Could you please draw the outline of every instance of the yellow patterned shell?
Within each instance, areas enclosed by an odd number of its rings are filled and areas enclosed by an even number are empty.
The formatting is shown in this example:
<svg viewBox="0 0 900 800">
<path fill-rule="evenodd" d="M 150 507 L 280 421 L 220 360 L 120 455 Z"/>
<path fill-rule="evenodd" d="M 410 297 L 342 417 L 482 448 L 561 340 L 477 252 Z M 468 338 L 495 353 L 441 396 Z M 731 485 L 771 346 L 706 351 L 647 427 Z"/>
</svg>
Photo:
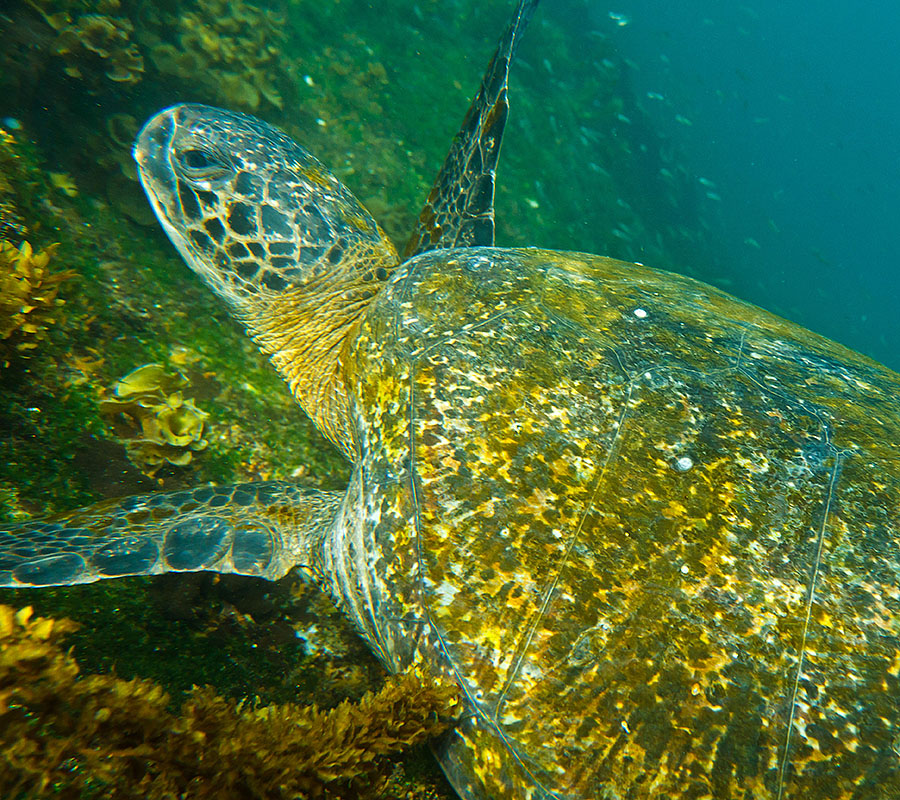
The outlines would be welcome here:
<svg viewBox="0 0 900 800">
<path fill-rule="evenodd" d="M 409 261 L 377 299 L 343 354 L 359 457 L 355 484 L 365 503 L 372 575 L 354 578 L 372 602 L 369 632 L 389 664 L 424 659 L 459 680 L 472 712 L 439 749 L 443 764 L 464 797 L 715 800 L 896 800 L 900 793 L 900 376 L 834 343 L 693 280 L 595 256 L 524 249 L 479 248 L 430 252 Z"/>
</svg>

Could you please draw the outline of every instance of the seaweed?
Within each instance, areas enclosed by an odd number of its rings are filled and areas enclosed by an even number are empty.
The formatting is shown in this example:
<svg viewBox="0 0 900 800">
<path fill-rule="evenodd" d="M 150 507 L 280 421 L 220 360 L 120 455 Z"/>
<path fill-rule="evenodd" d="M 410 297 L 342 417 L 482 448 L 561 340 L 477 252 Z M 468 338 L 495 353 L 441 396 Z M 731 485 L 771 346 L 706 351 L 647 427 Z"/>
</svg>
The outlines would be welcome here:
<svg viewBox="0 0 900 800">
<path fill-rule="evenodd" d="M 205 422 L 209 415 L 198 408 L 191 399 L 184 399 L 182 391 L 189 383 L 181 373 L 171 374 L 161 364 L 146 364 L 135 369 L 117 381 L 113 389 L 113 395 L 100 401 L 100 413 L 118 423 L 117 428 L 120 440 L 125 444 L 129 457 L 146 475 L 153 477 L 163 464 L 184 466 L 190 463 L 194 453 L 206 449 L 208 442 L 203 438 Z"/>
<path fill-rule="evenodd" d="M 31 234 L 32 229 L 39 227 L 42 222 L 52 222 L 44 199 L 50 191 L 51 180 L 41 167 L 34 145 L 4 127 L 0 127 L 0 238 L 14 244 L 20 243 Z"/>
<path fill-rule="evenodd" d="M 379 691 L 366 693 L 357 703 L 345 702 L 330 710 L 292 704 L 261 706 L 251 700 L 235 701 L 218 696 L 210 687 L 195 688 L 177 711 L 169 710 L 170 698 L 160 685 L 145 679 L 124 680 L 113 675 L 84 675 L 72 654 L 62 649 L 61 640 L 78 627 L 70 620 L 34 617 L 31 608 L 0 607 L 0 789 L 10 798 L 42 797 L 51 792 L 61 798 L 95 797 L 160 799 L 175 797 L 208 798 L 378 798 L 394 768 L 389 758 L 448 729 L 460 708 L 458 689 L 415 669 L 388 679 Z"/>
<path fill-rule="evenodd" d="M 163 25 L 158 33 L 149 30 L 144 34 L 143 41 L 156 68 L 164 75 L 175 76 L 189 82 L 208 96 L 231 107 L 255 111 L 262 105 L 282 109 L 283 99 L 278 87 L 281 77 L 280 63 L 284 56 L 280 48 L 285 39 L 284 18 L 279 14 L 239 0 L 203 0 L 192 8 L 180 8 L 179 12 L 162 17 Z"/>
<path fill-rule="evenodd" d="M 144 69 L 143 57 L 135 43 L 130 40 L 135 28 L 128 19 L 86 13 L 61 29 L 54 42 L 54 52 L 65 60 L 65 73 L 71 77 L 80 78 L 101 73 L 108 79 L 117 83 L 132 84 L 141 80 Z M 100 68 L 83 66 L 86 62 L 89 66 L 94 59 L 100 59 Z"/>
<path fill-rule="evenodd" d="M 0 240 L 0 346 L 0 366 L 8 367 L 10 363 L 10 350 L 26 357 L 47 334 L 49 329 L 56 321 L 55 312 L 65 303 L 58 295 L 60 285 L 77 274 L 73 271 L 52 272 L 47 268 L 57 246 L 53 244 L 36 254 L 29 242 L 24 242 L 17 248 L 8 242 Z"/>
</svg>

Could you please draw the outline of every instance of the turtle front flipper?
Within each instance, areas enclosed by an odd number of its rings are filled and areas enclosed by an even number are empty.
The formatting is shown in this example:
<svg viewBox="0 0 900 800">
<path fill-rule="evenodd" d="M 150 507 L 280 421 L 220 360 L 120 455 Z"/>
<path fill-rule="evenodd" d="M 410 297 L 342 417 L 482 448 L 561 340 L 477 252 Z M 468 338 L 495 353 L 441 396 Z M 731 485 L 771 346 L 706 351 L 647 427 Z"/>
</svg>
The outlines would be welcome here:
<svg viewBox="0 0 900 800">
<path fill-rule="evenodd" d="M 495 175 L 509 106 L 507 97 L 509 69 L 521 34 L 534 12 L 539 0 L 519 0 L 515 10 L 483 77 L 481 85 L 454 140 L 421 212 L 416 226 L 403 252 L 403 260 L 432 249 L 494 245 L 494 207 Z"/>
<path fill-rule="evenodd" d="M 107 578 L 175 572 L 212 571 L 279 579 L 296 565 L 314 570 L 311 553 L 327 534 L 344 494 L 304 489 L 286 482 L 262 482 L 224 487 L 205 487 L 187 491 L 142 495 L 106 501 L 47 520 L 24 523 L 0 530 L 0 587 L 32 587 L 88 583 Z"/>
</svg>

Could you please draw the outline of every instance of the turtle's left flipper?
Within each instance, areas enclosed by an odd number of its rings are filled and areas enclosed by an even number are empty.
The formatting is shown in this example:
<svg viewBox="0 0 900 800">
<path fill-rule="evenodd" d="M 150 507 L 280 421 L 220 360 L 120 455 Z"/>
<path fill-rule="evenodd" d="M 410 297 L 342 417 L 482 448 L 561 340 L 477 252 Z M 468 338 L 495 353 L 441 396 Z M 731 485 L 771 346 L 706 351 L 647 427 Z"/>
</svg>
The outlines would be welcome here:
<svg viewBox="0 0 900 800">
<path fill-rule="evenodd" d="M 402 261 L 432 249 L 494 245 L 494 205 L 495 175 L 503 133 L 508 113 L 507 93 L 509 68 L 520 36 L 534 12 L 539 0 L 519 0 L 513 14 L 482 80 L 481 85 L 454 140 L 417 221 L 417 225 L 404 249 Z"/>
<path fill-rule="evenodd" d="M 87 583 L 107 578 L 168 572 L 211 571 L 258 576 L 274 580 L 286 574 L 294 566 L 309 566 L 312 547 L 325 535 L 336 514 L 344 493 L 315 491 L 284 482 L 265 482 L 136 496 L 106 501 L 48 520 L 25 523 L 0 529 L 0 587 L 31 587 Z"/>
</svg>

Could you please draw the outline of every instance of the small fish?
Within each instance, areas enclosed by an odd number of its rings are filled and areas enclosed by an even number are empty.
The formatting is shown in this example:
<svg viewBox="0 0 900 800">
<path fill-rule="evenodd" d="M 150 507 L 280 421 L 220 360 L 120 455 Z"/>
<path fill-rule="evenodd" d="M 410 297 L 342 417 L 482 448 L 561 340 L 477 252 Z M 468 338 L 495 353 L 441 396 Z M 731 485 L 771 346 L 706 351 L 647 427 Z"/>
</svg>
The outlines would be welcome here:
<svg viewBox="0 0 900 800">
<path fill-rule="evenodd" d="M 706 192 L 706 197 L 711 200 L 718 201 L 716 202 L 721 202 L 722 198 L 718 193 L 710 191 Z"/>
<path fill-rule="evenodd" d="M 630 19 L 626 15 L 610 11 L 608 14 L 609 18 L 614 22 L 620 27 L 625 27 L 630 23 Z"/>
<path fill-rule="evenodd" d="M 751 237 L 744 238 L 744 244 L 755 248 L 756 249 L 761 249 L 761 246 L 758 241 Z"/>
<path fill-rule="evenodd" d="M 13 117 L 9 116 L 0 120 L 0 125 L 5 128 L 9 130 L 19 130 L 23 127 L 21 121 Z"/>
<path fill-rule="evenodd" d="M 617 113 L 617 119 L 622 122 L 627 124 L 631 124 L 631 120 L 628 117 L 621 113 Z"/>
<path fill-rule="evenodd" d="M 834 266 L 833 262 L 826 258 L 822 251 L 817 248 L 811 248 L 810 251 L 815 258 L 824 265 L 831 267 Z"/>
<path fill-rule="evenodd" d="M 714 189 L 717 185 L 712 181 L 704 177 L 699 177 L 698 180 L 702 185 L 710 189 Z"/>
<path fill-rule="evenodd" d="M 678 123 L 688 126 L 692 126 L 693 122 L 688 118 L 678 113 L 675 118 Z"/>
<path fill-rule="evenodd" d="M 646 94 L 647 98 L 653 100 L 658 100 L 660 101 L 664 100 L 664 96 L 658 92 L 648 91 Z"/>
</svg>

